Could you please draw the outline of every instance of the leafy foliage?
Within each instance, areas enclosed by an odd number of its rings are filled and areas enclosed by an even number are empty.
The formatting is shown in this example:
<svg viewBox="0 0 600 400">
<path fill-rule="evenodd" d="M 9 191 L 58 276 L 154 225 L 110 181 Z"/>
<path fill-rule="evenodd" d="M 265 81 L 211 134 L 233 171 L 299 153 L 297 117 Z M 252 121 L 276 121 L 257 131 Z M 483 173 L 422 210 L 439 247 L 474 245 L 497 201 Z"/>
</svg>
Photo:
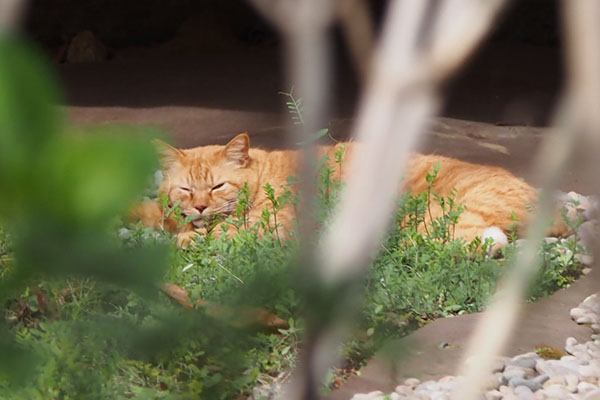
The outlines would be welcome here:
<svg viewBox="0 0 600 400">
<path fill-rule="evenodd" d="M 226 399 L 243 397 L 261 384 L 280 384 L 295 364 L 306 327 L 302 312 L 308 299 L 301 297 L 291 267 L 297 263 L 297 243 L 281 239 L 277 213 L 286 205 L 298 203 L 289 186 L 280 197 L 270 184 L 263 188 L 272 205 L 255 226 L 249 226 L 250 188 L 241 189 L 236 214 L 214 223 L 223 225 L 223 236 L 202 236 L 186 250 L 175 247 L 175 239 L 167 233 L 122 222 L 116 218 L 149 185 L 156 160 L 146 138 L 134 139 L 122 129 L 105 127 L 83 131 L 65 127 L 53 109 L 57 91 L 35 54 L 22 44 L 2 39 L 0 43 L 0 185 L 6 194 L 0 197 L 0 307 L 4 308 L 0 328 L 0 399 L 184 399 L 197 398 Z M 452 234 L 463 207 L 455 202 L 455 194 L 443 197 L 435 193 L 436 168 L 426 177 L 430 189 L 423 194 L 407 194 L 400 200 L 395 221 L 364 283 L 365 297 L 356 334 L 340 350 L 351 366 L 356 366 L 386 339 L 400 336 L 434 318 L 480 310 L 492 292 L 505 262 L 488 255 L 489 243 L 468 243 Z M 171 282 L 187 290 L 193 303 L 200 299 L 237 309 L 242 306 L 259 306 L 287 320 L 290 327 L 273 333 L 238 324 L 238 314 L 210 316 L 202 307 L 188 311 L 157 291 L 159 282 Z M 575 239 L 543 244 L 544 267 L 531 295 L 533 299 L 570 283 L 580 268 L 575 255 L 582 251 Z M 344 185 L 324 159 L 316 183 L 319 222 L 326 225 Z M 178 207 L 162 200 L 166 212 L 186 222 Z M 301 102 L 289 93 L 292 110 L 301 118 Z M 429 210 L 436 203 L 444 210 L 442 217 L 433 219 Z M 345 161 L 343 145 L 333 161 L 340 165 Z M 226 232 L 231 225 L 241 230 L 231 239 Z M 512 243 L 503 255 L 510 258 L 518 247 Z"/>
<path fill-rule="evenodd" d="M 289 92 L 279 92 L 279 94 L 284 96 L 289 100 L 285 103 L 293 123 L 296 125 L 300 125 L 304 124 L 303 109 L 302 102 L 302 98 L 296 98 L 293 93 L 294 88 L 292 87 Z"/>
</svg>

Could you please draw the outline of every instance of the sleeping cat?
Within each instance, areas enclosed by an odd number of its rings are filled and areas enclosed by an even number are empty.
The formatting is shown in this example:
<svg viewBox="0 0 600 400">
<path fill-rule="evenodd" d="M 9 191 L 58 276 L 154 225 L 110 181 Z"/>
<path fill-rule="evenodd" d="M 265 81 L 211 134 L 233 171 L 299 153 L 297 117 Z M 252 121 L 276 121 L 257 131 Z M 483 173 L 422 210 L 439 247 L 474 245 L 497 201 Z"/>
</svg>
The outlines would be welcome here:
<svg viewBox="0 0 600 400">
<path fill-rule="evenodd" d="M 164 218 L 162 207 L 154 202 L 143 203 L 134 210 L 134 217 L 143 221 L 144 225 L 167 230 L 177 234 L 178 245 L 185 247 L 201 232 L 206 232 L 206 221 L 216 215 L 227 215 L 235 213 L 239 192 L 246 183 L 250 189 L 249 198 L 251 205 L 247 215 L 250 226 L 261 220 L 263 208 L 271 206 L 263 188 L 266 183 L 271 183 L 278 196 L 282 194 L 288 177 L 296 174 L 299 152 L 294 150 L 270 151 L 250 147 L 249 137 L 245 132 L 236 136 L 226 146 L 212 145 L 183 150 L 172 147 L 162 141 L 158 144 L 164 178 L 158 194 L 166 194 L 172 204 L 179 201 L 183 216 L 197 219 L 180 229 L 174 220 Z M 415 153 L 411 157 L 402 188 L 419 194 L 427 189 L 426 175 L 432 172 L 436 164 L 441 165 L 436 180 L 436 192 L 443 196 L 448 196 L 452 190 L 456 190 L 455 203 L 464 205 L 466 209 L 461 215 L 455 228 L 455 236 L 464 238 L 469 241 L 477 237 L 483 238 L 492 237 L 496 243 L 496 249 L 506 244 L 506 231 L 514 222 L 513 215 L 522 225 L 527 223 L 530 216 L 527 207 L 537 201 L 538 191 L 503 168 L 479 165 L 437 155 L 424 155 Z M 327 154 L 328 160 L 335 160 L 335 155 L 340 149 L 345 153 L 344 160 L 352 158 L 353 153 L 360 150 L 360 145 L 355 143 L 344 143 L 331 146 L 319 146 L 320 159 Z M 285 237 L 289 235 L 295 214 L 293 206 L 289 205 L 278 212 L 279 235 Z M 567 233 L 567 226 L 559 219 L 549 230 L 549 235 L 560 236 Z M 330 162 L 335 175 L 345 179 L 347 162 L 341 164 Z M 431 211 L 433 219 L 441 215 L 441 209 L 434 205 Z M 227 232 L 235 232 L 232 226 Z"/>
</svg>

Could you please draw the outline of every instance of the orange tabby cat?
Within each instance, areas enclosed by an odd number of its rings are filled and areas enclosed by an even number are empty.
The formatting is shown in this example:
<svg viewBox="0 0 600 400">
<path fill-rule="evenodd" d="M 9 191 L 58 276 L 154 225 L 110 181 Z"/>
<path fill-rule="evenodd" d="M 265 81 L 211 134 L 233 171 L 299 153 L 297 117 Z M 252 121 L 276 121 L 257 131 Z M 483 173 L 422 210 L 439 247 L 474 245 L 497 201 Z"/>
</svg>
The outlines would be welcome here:
<svg viewBox="0 0 600 400">
<path fill-rule="evenodd" d="M 250 189 L 251 208 L 247 214 L 250 225 L 261 220 L 262 209 L 271 205 L 263 190 L 264 184 L 269 183 L 276 189 L 276 196 L 283 194 L 283 186 L 289 176 L 295 175 L 299 155 L 297 151 L 267 151 L 250 147 L 248 134 L 244 133 L 236 136 L 225 146 L 212 145 L 183 150 L 175 148 L 161 142 L 159 149 L 165 179 L 159 189 L 159 194 L 166 194 L 172 203 L 180 200 L 182 213 L 187 216 L 197 216 L 193 222 L 178 230 L 176 222 L 169 219 L 164 220 L 162 209 L 158 203 L 144 203 L 133 212 L 145 225 L 177 232 L 178 244 L 184 246 L 190 243 L 198 232 L 205 231 L 204 223 L 210 216 L 235 214 L 239 190 L 247 183 Z M 455 229 L 455 236 L 471 240 L 478 236 L 483 238 L 492 237 L 500 248 L 506 243 L 505 231 L 515 222 L 512 218 L 513 212 L 519 222 L 527 223 L 529 213 L 526 207 L 537 200 L 538 193 L 534 188 L 502 168 L 479 165 L 437 155 L 412 154 L 403 188 L 417 194 L 427 189 L 426 174 L 431 172 L 439 162 L 440 166 L 436 181 L 436 192 L 447 197 L 452 190 L 456 190 L 456 204 L 462 204 L 467 208 L 461 215 Z M 293 206 L 289 205 L 277 213 L 280 237 L 288 235 L 295 217 Z M 334 154 L 343 146 L 346 161 L 361 145 L 353 143 L 319 147 L 321 157 L 326 154 L 330 160 L 335 160 Z M 566 224 L 559 223 L 550 228 L 550 235 L 560 235 L 566 233 Z M 334 174 L 344 180 L 346 171 L 338 163 L 332 163 Z M 441 209 L 434 204 L 430 214 L 433 219 L 441 215 Z"/>
</svg>

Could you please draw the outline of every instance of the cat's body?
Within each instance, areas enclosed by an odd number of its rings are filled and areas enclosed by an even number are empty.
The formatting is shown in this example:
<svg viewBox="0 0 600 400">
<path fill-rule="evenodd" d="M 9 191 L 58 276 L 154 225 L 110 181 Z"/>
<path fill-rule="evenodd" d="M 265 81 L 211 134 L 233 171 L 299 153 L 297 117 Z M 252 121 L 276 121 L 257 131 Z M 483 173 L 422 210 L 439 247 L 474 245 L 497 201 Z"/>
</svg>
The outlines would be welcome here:
<svg viewBox="0 0 600 400">
<path fill-rule="evenodd" d="M 249 138 L 245 133 L 237 136 L 225 146 L 203 146 L 186 150 L 175 149 L 165 144 L 160 149 L 164 175 L 164 180 L 158 191 L 167 195 L 172 203 L 180 200 L 182 212 L 188 216 L 196 215 L 198 219 L 178 230 L 178 244 L 187 245 L 199 231 L 204 230 L 204 218 L 217 214 L 231 214 L 235 212 L 239 192 L 246 182 L 250 189 L 249 198 L 252 205 L 247 216 L 250 225 L 261 220 L 263 208 L 272 206 L 263 189 L 267 182 L 276 190 L 275 196 L 283 194 L 287 178 L 296 174 L 300 154 L 296 151 L 268 151 L 249 147 Z M 529 215 L 528 207 L 536 202 L 538 194 L 534 188 L 502 168 L 478 165 L 442 156 L 412 154 L 402 188 L 419 194 L 427 189 L 426 175 L 432 172 L 436 164 L 440 165 L 435 184 L 436 193 L 447 197 L 452 191 L 456 191 L 456 204 L 462 204 L 467 208 L 461 215 L 455 229 L 455 235 L 469 240 L 489 236 L 489 227 L 498 232 L 507 230 L 514 222 L 514 216 L 522 225 L 528 223 Z M 360 151 L 360 144 L 346 143 L 319 147 L 320 158 L 326 155 L 330 161 L 334 176 L 346 179 L 348 161 L 356 151 Z M 164 220 L 161 207 L 157 204 L 146 203 L 138 208 L 134 214 L 146 225 L 168 229 L 174 231 L 178 229 L 174 221 Z M 293 206 L 289 205 L 278 212 L 279 235 L 285 236 L 289 234 L 295 214 Z M 557 223 L 550 228 L 550 234 L 561 235 L 567 233 L 565 224 Z M 344 161 L 341 165 L 335 162 L 335 153 L 344 151 Z M 434 220 L 442 211 L 434 206 L 430 211 Z M 497 235 L 493 238 L 499 242 Z"/>
</svg>

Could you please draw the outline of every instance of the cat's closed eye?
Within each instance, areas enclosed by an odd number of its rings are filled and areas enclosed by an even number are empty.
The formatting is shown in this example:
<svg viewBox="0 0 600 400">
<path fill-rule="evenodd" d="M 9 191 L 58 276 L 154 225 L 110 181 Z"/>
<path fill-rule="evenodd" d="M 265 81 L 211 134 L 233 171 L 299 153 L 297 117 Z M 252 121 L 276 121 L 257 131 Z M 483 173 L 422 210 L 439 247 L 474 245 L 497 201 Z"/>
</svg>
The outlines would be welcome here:
<svg viewBox="0 0 600 400">
<path fill-rule="evenodd" d="M 183 191 L 191 193 L 192 191 L 192 189 L 188 187 L 184 186 L 179 186 L 179 189 L 183 190 Z"/>
<path fill-rule="evenodd" d="M 212 191 L 222 188 L 224 186 L 225 182 L 221 182 L 223 183 L 220 183 L 212 187 L 211 190 Z"/>
</svg>

